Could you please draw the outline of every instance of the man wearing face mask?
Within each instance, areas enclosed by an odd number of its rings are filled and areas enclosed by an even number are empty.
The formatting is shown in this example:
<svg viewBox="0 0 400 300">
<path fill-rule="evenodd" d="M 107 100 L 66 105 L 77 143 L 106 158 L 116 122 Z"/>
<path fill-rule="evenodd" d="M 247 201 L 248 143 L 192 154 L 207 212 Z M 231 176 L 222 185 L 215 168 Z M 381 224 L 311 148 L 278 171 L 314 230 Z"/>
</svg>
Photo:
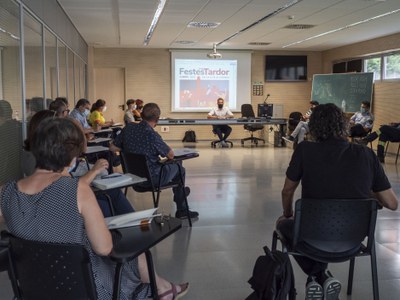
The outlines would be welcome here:
<svg viewBox="0 0 400 300">
<path fill-rule="evenodd" d="M 86 99 L 81 98 L 76 104 L 75 108 L 71 111 L 70 116 L 71 117 L 79 121 L 86 135 L 87 134 L 93 132 L 93 130 L 89 124 L 88 123 L 87 119 L 90 113 L 90 102 Z"/>
<path fill-rule="evenodd" d="M 207 118 L 210 119 L 223 119 L 234 118 L 233 114 L 228 107 L 224 107 L 224 99 L 222 98 L 218 98 L 217 101 L 217 108 L 213 108 L 208 114 Z M 221 143 L 221 146 L 225 148 L 228 147 L 226 141 L 232 130 L 231 126 L 225 125 L 213 125 L 213 131 L 218 137 Z"/>
<path fill-rule="evenodd" d="M 355 113 L 351 118 L 349 124 L 350 122 L 350 137 L 363 137 L 367 135 L 371 130 L 373 126 L 373 124 L 374 118 L 370 111 L 370 102 L 366 101 L 362 101 L 360 111 Z"/>
<path fill-rule="evenodd" d="M 133 99 L 128 99 L 126 102 L 127 108 L 124 115 L 124 121 L 126 125 L 130 123 L 135 122 L 135 120 L 134 116 L 133 111 L 136 110 L 136 106 L 135 102 L 137 102 Z"/>
</svg>

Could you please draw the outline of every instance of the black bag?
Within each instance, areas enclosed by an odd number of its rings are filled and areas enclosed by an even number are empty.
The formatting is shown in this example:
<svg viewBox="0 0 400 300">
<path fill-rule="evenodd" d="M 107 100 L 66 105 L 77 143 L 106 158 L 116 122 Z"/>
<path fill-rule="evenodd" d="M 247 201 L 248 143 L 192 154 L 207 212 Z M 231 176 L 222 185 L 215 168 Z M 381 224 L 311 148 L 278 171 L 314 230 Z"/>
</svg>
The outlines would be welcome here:
<svg viewBox="0 0 400 300">
<path fill-rule="evenodd" d="M 196 135 L 195 131 L 191 130 L 187 130 L 189 131 L 186 131 L 183 140 L 182 138 L 182 142 L 196 142 Z"/>
<path fill-rule="evenodd" d="M 266 245 L 264 248 L 266 255 L 258 257 L 253 270 L 253 276 L 248 280 L 254 292 L 247 297 L 246 300 L 286 300 L 288 296 L 290 300 L 294 300 L 296 296 L 296 291 L 294 287 L 294 277 L 289 255 L 278 250 L 270 251 Z"/>
</svg>

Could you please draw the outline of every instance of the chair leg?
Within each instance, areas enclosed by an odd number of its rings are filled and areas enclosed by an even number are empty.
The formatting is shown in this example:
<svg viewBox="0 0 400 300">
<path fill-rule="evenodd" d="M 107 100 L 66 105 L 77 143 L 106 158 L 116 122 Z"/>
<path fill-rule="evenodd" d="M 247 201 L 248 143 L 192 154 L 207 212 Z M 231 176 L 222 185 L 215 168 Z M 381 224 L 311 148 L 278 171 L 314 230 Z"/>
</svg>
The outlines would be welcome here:
<svg viewBox="0 0 400 300">
<path fill-rule="evenodd" d="M 273 232 L 273 236 L 271 250 L 276 250 L 277 248 L 277 238 L 278 240 L 277 232 L 275 231 Z"/>
<path fill-rule="evenodd" d="M 123 263 L 122 262 L 118 262 L 115 269 L 114 281 L 113 288 L 113 294 L 112 299 L 115 300 L 119 300 L 120 293 L 120 289 L 121 285 L 120 285 L 122 274 L 122 267 Z"/>
<path fill-rule="evenodd" d="M 399 155 L 400 147 L 400 142 L 399 144 L 396 156 L 395 164 L 397 164 L 398 159 Z"/>
<path fill-rule="evenodd" d="M 180 179 L 181 187 L 183 190 L 184 200 L 186 208 L 186 213 L 188 220 L 190 228 L 191 226 L 192 228 L 192 220 L 191 222 L 189 207 L 186 194 L 185 191 L 185 187 L 184 180 L 181 169 L 181 165 L 179 163 L 178 165 L 179 175 Z"/>
<path fill-rule="evenodd" d="M 145 253 L 147 264 L 149 276 L 150 285 L 153 297 L 154 300 L 158 300 L 159 299 L 158 295 L 157 286 L 156 282 L 154 269 L 152 257 L 150 250 L 146 250 Z"/>
<path fill-rule="evenodd" d="M 379 294 L 378 277 L 376 260 L 376 256 L 375 245 L 372 245 L 371 252 L 371 256 L 370 254 L 371 260 L 371 267 L 372 275 L 373 293 L 373 299 L 375 300 L 379 300 Z"/>
<path fill-rule="evenodd" d="M 349 269 L 348 280 L 347 295 L 351 295 L 352 291 L 353 278 L 354 272 L 355 258 L 353 257 L 350 261 Z"/>
<path fill-rule="evenodd" d="M 112 216 L 115 216 L 115 210 L 113 204 L 113 202 L 110 196 L 109 195 L 105 193 L 104 195 L 107 199 L 110 210 Z"/>
</svg>

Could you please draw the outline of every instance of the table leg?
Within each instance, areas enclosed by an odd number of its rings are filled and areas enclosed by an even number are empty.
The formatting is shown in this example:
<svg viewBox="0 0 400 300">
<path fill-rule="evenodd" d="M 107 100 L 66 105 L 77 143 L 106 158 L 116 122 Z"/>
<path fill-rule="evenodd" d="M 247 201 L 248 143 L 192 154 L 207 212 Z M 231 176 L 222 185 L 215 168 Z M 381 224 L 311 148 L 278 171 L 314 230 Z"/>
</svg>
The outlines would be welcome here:
<svg viewBox="0 0 400 300">
<path fill-rule="evenodd" d="M 154 300 L 158 300 L 159 299 L 158 295 L 157 286 L 154 269 L 152 257 L 150 250 L 146 250 L 145 253 L 147 264 L 149 276 L 150 284 L 151 289 L 153 298 Z"/>
<path fill-rule="evenodd" d="M 116 265 L 115 272 L 114 280 L 113 293 L 113 300 L 119 300 L 120 286 L 121 277 L 122 271 L 122 262 L 118 262 Z"/>
</svg>

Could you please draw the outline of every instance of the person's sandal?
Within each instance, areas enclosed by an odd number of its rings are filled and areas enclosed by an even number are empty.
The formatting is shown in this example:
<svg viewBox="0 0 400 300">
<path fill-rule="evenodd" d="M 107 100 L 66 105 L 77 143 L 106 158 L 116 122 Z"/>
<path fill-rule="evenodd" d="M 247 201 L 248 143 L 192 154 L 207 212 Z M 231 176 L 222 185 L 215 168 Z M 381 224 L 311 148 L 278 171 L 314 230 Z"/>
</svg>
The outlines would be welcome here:
<svg viewBox="0 0 400 300">
<path fill-rule="evenodd" d="M 182 297 L 186 295 L 189 289 L 189 283 L 179 284 L 178 285 L 171 283 L 171 289 L 159 295 L 158 295 L 160 300 L 162 300 L 162 298 L 171 294 L 174 296 L 170 299 L 173 300 L 177 300 L 182 298 Z M 177 292 L 177 286 L 181 287 L 180 288 L 180 292 Z"/>
</svg>

